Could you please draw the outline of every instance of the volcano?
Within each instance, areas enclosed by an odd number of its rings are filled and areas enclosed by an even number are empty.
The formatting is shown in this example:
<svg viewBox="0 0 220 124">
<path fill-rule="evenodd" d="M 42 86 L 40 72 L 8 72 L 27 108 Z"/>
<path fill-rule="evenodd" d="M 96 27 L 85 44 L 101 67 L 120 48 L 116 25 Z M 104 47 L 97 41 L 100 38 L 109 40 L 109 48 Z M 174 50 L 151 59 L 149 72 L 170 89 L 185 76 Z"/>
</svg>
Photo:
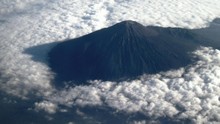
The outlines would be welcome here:
<svg viewBox="0 0 220 124">
<path fill-rule="evenodd" d="M 186 66 L 195 61 L 190 53 L 202 44 L 195 36 L 195 34 L 186 29 L 174 28 L 163 28 L 151 26 L 146 27 L 134 21 L 124 21 L 107 28 L 102 29 L 78 38 L 60 43 L 49 52 L 49 60 L 50 66 L 55 73 L 57 74 L 58 80 L 68 81 L 83 82 L 90 80 L 117 81 L 128 80 L 144 74 L 152 74 Z"/>
</svg>

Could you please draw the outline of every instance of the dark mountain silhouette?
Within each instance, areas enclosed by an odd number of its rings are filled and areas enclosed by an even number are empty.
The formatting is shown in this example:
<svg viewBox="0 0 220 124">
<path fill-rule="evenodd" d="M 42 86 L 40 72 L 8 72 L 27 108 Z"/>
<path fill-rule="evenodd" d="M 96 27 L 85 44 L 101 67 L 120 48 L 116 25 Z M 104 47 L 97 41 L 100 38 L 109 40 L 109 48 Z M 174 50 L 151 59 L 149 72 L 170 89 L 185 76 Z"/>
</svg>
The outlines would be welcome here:
<svg viewBox="0 0 220 124">
<path fill-rule="evenodd" d="M 84 82 L 88 80 L 92 80 L 96 79 L 103 80 L 118 81 L 130 79 L 134 78 L 145 73 L 150 74 L 157 73 L 161 71 L 166 71 L 172 69 L 177 69 L 186 66 L 195 60 L 190 53 L 201 45 L 207 45 L 207 43 L 203 43 L 204 39 L 199 34 L 186 29 L 174 28 L 163 28 L 150 26 L 146 27 L 134 21 L 124 21 L 110 27 L 102 29 L 81 37 L 71 40 L 63 42 L 54 47 L 49 53 L 49 63 L 53 71 L 57 73 L 57 80 L 67 81 Z"/>
</svg>

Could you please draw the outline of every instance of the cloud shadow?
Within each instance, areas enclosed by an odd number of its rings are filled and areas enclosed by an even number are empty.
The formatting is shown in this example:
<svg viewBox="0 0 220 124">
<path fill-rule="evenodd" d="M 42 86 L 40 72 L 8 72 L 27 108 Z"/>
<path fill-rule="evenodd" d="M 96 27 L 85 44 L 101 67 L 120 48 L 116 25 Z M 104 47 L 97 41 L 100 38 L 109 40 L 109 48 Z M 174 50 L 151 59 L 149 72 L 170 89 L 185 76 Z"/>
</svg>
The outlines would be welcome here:
<svg viewBox="0 0 220 124">
<path fill-rule="evenodd" d="M 55 42 L 43 44 L 38 45 L 30 47 L 24 50 L 23 53 L 26 54 L 31 55 L 31 59 L 34 61 L 43 63 L 47 65 L 48 65 L 48 54 L 51 49 L 59 43 L 60 42 L 55 41 Z"/>
</svg>

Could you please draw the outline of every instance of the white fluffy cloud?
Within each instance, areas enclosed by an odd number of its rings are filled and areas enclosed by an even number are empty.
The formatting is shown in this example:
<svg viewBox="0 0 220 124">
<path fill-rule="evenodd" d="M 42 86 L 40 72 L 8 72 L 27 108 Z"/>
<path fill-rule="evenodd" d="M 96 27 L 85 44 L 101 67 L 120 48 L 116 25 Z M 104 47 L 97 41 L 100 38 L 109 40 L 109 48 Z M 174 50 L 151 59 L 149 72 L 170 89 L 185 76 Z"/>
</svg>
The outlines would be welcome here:
<svg viewBox="0 0 220 124">
<path fill-rule="evenodd" d="M 40 102 L 36 102 L 35 105 L 35 109 L 36 111 L 43 110 L 51 114 L 52 114 L 56 113 L 57 105 L 53 103 L 47 101 L 44 101 Z"/>
<path fill-rule="evenodd" d="M 0 0 L 0 7 L 0 89 L 8 93 L 24 98 L 28 98 L 28 94 L 32 93 L 37 96 L 43 96 L 46 100 L 35 103 L 36 110 L 41 109 L 48 111 L 50 113 L 54 113 L 57 109 L 59 104 L 70 106 L 74 105 L 85 106 L 107 105 L 118 110 L 129 112 L 141 112 L 147 116 L 158 117 L 165 116 L 190 119 L 198 123 L 212 121 L 220 121 L 220 103 L 219 99 L 220 89 L 220 51 L 209 48 L 202 48 L 196 51 L 195 55 L 200 57 L 200 61 L 189 67 L 153 75 L 143 75 L 140 80 L 134 80 L 130 82 L 123 82 L 119 83 L 94 81 L 88 86 L 79 86 L 58 90 L 54 89 L 51 81 L 53 75 L 47 65 L 47 53 L 53 45 L 33 52 L 38 57 L 37 61 L 33 60 L 32 56 L 24 52 L 27 48 L 53 42 L 77 37 L 95 30 L 109 26 L 119 21 L 131 19 L 139 22 L 145 25 L 152 25 L 176 27 L 197 28 L 204 27 L 215 18 L 220 16 L 220 4 L 219 0 L 193 0 L 170 0 L 166 1 L 160 0 L 146 0 L 142 1 L 134 0 L 94 0 L 93 2 L 86 0 L 82 1 L 72 0 L 47 0 L 43 1 L 39 0 Z"/>
</svg>

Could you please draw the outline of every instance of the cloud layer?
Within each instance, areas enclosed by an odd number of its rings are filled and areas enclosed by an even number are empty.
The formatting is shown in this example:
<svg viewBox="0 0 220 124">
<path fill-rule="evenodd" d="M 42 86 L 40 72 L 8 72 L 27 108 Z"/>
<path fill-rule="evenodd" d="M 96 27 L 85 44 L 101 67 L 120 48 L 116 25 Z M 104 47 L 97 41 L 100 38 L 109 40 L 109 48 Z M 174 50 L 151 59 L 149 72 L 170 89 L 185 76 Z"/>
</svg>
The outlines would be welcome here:
<svg viewBox="0 0 220 124">
<path fill-rule="evenodd" d="M 184 69 L 175 70 L 167 72 L 163 72 L 155 75 L 144 75 L 139 79 L 128 82 L 122 82 L 118 83 L 110 82 L 92 81 L 90 86 L 79 86 L 67 88 L 56 92 L 55 95 L 50 96 L 48 99 L 53 103 L 70 106 L 74 105 L 81 106 L 94 106 L 107 105 L 118 110 L 124 111 L 130 113 L 140 112 L 147 116 L 157 118 L 167 116 L 171 118 L 182 119 L 186 118 L 191 119 L 196 123 L 200 123 L 210 121 L 219 122 L 220 120 L 219 111 L 220 113 L 220 101 L 219 103 L 220 86 L 219 82 L 220 78 L 220 51 L 209 48 L 202 48 L 199 50 L 195 51 L 195 55 L 201 59 L 195 65 L 188 67 Z"/>
<path fill-rule="evenodd" d="M 28 0 L 23 1 L 17 0 L 2 0 L 0 3 L 0 38 L 0 90 L 22 98 L 27 98 L 31 94 L 36 96 L 43 97 L 43 101 L 36 101 L 35 106 L 37 111 L 41 109 L 53 113 L 59 109 L 59 105 L 71 106 L 75 105 L 80 106 L 99 106 L 106 105 L 117 110 L 133 113 L 140 112 L 147 116 L 155 118 L 165 116 L 178 119 L 185 118 L 190 119 L 197 123 L 216 121 L 220 122 L 220 100 L 219 96 L 220 92 L 220 51 L 203 47 L 195 52 L 195 56 L 199 57 L 200 61 L 189 67 L 153 75 L 144 75 L 139 79 L 128 82 L 122 82 L 117 84 L 113 82 L 92 81 L 91 85 L 70 87 L 58 90 L 54 88 L 51 81 L 53 74 L 47 66 L 47 52 L 54 46 L 46 47 L 40 51 L 34 51 L 38 56 L 39 61 L 34 61 L 31 56 L 24 52 L 27 48 L 53 42 L 77 37 L 82 35 L 111 25 L 117 22 L 128 19 L 137 21 L 145 25 L 154 25 L 166 27 L 174 27 L 197 28 L 206 26 L 215 18 L 220 16 L 220 2 L 216 0 L 211 1 L 207 0 L 202 1 L 198 0 L 191 1 L 171 0 L 167 1 L 157 0 L 153 1 L 149 0 L 142 1 L 132 0 L 122 1 L 124 0 L 84 1 L 48 0 L 44 1 Z"/>
</svg>

